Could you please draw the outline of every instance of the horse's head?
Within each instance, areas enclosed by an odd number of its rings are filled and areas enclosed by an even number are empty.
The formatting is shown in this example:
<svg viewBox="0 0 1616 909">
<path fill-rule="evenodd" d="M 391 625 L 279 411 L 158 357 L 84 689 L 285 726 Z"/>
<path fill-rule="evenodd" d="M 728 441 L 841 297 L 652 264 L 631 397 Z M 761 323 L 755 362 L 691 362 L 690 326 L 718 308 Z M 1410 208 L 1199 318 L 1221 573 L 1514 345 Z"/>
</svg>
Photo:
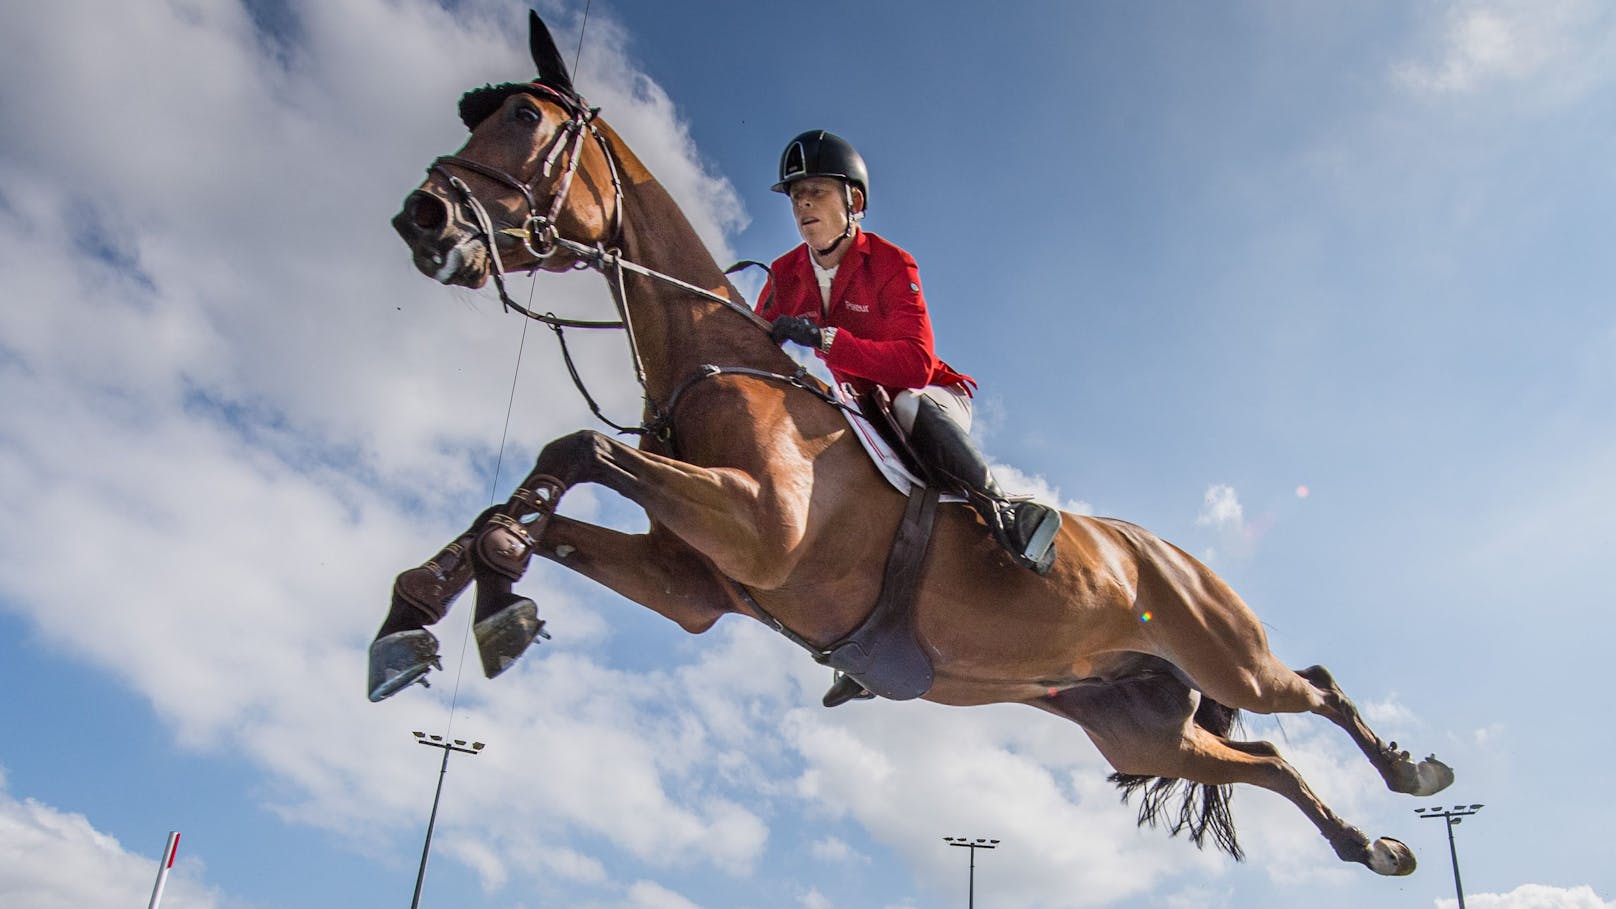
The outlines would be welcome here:
<svg viewBox="0 0 1616 909">
<path fill-rule="evenodd" d="M 460 115 L 472 134 L 458 153 L 435 160 L 424 183 L 409 195 L 392 224 L 411 249 L 416 268 L 440 282 L 478 288 L 487 281 L 497 264 L 489 257 L 488 232 L 504 268 L 564 271 L 574 266 L 576 258 L 552 242 L 558 234 L 586 245 L 612 242 L 621 205 L 613 163 L 592 111 L 575 92 L 566 68 L 545 25 L 530 12 L 530 48 L 540 76 L 534 82 L 488 86 L 468 92 L 460 101 Z"/>
</svg>

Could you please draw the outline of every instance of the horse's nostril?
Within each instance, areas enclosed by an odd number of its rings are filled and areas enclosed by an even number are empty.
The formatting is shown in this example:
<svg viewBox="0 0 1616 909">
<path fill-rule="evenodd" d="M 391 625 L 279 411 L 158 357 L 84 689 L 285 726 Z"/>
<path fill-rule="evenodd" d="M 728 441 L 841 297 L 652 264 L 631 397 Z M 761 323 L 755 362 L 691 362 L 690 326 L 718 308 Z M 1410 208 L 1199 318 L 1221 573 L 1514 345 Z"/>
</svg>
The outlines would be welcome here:
<svg viewBox="0 0 1616 909">
<path fill-rule="evenodd" d="M 432 230 L 440 227 L 446 222 L 447 210 L 443 202 L 432 194 L 417 190 L 410 195 L 405 204 L 405 213 L 411 223 L 421 230 Z"/>
</svg>

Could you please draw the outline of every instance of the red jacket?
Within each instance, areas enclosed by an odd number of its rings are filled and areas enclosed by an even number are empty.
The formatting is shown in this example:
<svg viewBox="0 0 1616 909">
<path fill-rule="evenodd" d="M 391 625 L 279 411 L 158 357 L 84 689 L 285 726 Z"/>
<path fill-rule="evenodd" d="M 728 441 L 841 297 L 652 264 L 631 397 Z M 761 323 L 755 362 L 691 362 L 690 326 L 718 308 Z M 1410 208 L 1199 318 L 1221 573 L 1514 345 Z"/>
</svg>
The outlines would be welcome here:
<svg viewBox="0 0 1616 909">
<path fill-rule="evenodd" d="M 821 313 L 821 298 L 806 244 L 800 245 L 774 261 L 757 312 L 771 321 L 782 315 L 806 317 L 818 324 L 838 328 L 829 352 L 820 354 L 838 382 L 848 382 L 861 392 L 880 384 L 893 393 L 901 389 L 964 384 L 968 390 L 975 387 L 975 380 L 950 368 L 934 353 L 933 334 L 915 261 L 906 251 L 877 235 L 860 230 L 842 258 L 832 285 L 828 312 Z"/>
</svg>

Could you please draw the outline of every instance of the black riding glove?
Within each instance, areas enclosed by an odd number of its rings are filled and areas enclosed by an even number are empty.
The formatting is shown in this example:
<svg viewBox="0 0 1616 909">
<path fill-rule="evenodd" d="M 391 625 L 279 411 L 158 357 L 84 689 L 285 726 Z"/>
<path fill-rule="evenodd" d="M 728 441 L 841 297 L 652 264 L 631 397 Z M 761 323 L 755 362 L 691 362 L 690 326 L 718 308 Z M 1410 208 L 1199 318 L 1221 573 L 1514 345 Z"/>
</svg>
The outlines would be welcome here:
<svg viewBox="0 0 1616 909">
<path fill-rule="evenodd" d="M 794 316 L 780 316 L 775 319 L 770 329 L 770 337 L 777 345 L 787 340 L 817 350 L 821 347 L 823 340 L 822 329 L 807 318 Z"/>
</svg>

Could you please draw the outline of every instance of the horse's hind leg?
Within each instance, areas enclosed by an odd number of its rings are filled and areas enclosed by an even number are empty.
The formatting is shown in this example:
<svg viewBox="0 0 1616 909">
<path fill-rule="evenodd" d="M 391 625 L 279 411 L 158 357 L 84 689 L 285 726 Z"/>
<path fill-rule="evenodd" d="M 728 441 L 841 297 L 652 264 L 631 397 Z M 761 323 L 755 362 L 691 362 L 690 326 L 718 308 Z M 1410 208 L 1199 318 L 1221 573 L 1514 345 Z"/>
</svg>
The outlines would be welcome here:
<svg viewBox="0 0 1616 909">
<path fill-rule="evenodd" d="M 1228 654 L 1229 659 L 1213 661 L 1199 657 L 1180 664 L 1197 688 L 1216 700 L 1237 708 L 1265 714 L 1310 712 L 1328 719 L 1345 730 L 1382 776 L 1392 791 L 1422 796 L 1436 794 L 1454 781 L 1453 770 L 1432 755 L 1416 764 L 1407 752 L 1398 750 L 1395 743 L 1388 745 L 1369 728 L 1351 701 L 1345 696 L 1324 668 L 1316 666 L 1297 672 L 1285 666 L 1267 651 L 1265 643 L 1260 648 L 1252 647 Z"/>
<path fill-rule="evenodd" d="M 1365 724 L 1355 708 L 1321 666 L 1297 672 L 1282 664 L 1269 650 L 1266 635 L 1259 622 L 1231 588 L 1204 566 L 1167 544 L 1147 541 L 1141 550 L 1156 569 L 1142 579 L 1141 600 L 1158 613 L 1159 621 L 1151 622 L 1150 633 L 1158 638 L 1158 653 L 1168 655 L 1195 687 L 1222 704 L 1263 714 L 1310 712 L 1327 718 L 1344 729 L 1383 776 L 1391 790 L 1425 796 L 1442 790 L 1453 781 L 1453 771 L 1432 756 L 1416 765 L 1408 755 L 1381 741 Z"/>
<path fill-rule="evenodd" d="M 1079 723 L 1114 768 L 1136 779 L 1119 781 L 1128 792 L 1157 778 L 1158 785 L 1171 786 L 1171 780 L 1193 781 L 1171 830 L 1175 833 L 1187 825 L 1197 845 L 1208 832 L 1237 859 L 1241 856 L 1224 794 L 1216 788 L 1236 783 L 1255 785 L 1277 793 L 1296 805 L 1324 836 L 1343 860 L 1362 863 L 1382 875 L 1403 875 L 1414 871 L 1415 857 L 1405 844 L 1385 837 L 1374 841 L 1331 811 L 1269 742 L 1238 742 L 1210 732 L 1193 721 L 1199 696 L 1172 674 L 1153 672 L 1118 681 L 1083 684 L 1033 703 Z M 1147 792 L 1140 816 L 1141 823 L 1156 822 L 1162 799 L 1156 792 Z"/>
<path fill-rule="evenodd" d="M 1451 768 L 1431 755 L 1417 764 L 1412 761 L 1408 751 L 1399 751 L 1396 742 L 1384 743 L 1367 725 L 1354 705 L 1340 689 L 1327 669 L 1316 665 L 1296 673 L 1319 692 L 1321 703 L 1312 710 L 1337 724 L 1347 732 L 1381 774 L 1392 791 L 1423 797 L 1440 792 L 1453 782 L 1455 777 Z"/>
</svg>

